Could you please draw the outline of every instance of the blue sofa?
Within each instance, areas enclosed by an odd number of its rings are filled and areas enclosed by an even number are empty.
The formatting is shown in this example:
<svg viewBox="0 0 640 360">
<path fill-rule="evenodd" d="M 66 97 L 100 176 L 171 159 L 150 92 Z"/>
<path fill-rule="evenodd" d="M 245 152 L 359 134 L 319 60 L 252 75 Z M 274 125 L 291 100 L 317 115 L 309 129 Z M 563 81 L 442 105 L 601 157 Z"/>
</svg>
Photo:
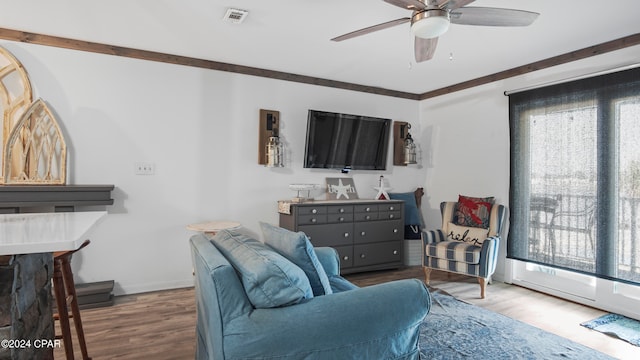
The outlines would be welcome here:
<svg viewBox="0 0 640 360">
<path fill-rule="evenodd" d="M 304 256 L 311 255 L 324 272 L 320 280 L 326 287 L 318 286 L 309 291 L 307 280 L 290 275 L 300 273 L 299 267 L 279 257 L 278 252 L 266 244 L 236 230 L 231 231 L 223 230 L 213 237 L 201 234 L 192 236 L 190 241 L 196 281 L 197 329 L 196 359 L 418 359 L 419 326 L 429 311 L 431 304 L 429 292 L 421 281 L 414 279 L 397 281 L 361 288 L 357 287 L 339 275 L 339 257 L 333 248 L 312 248 L 302 232 L 294 236 L 304 236 L 301 249 Z M 272 263 L 280 263 L 274 271 Z M 264 276 L 264 271 L 276 274 Z M 273 284 L 281 288 L 274 291 Z"/>
</svg>

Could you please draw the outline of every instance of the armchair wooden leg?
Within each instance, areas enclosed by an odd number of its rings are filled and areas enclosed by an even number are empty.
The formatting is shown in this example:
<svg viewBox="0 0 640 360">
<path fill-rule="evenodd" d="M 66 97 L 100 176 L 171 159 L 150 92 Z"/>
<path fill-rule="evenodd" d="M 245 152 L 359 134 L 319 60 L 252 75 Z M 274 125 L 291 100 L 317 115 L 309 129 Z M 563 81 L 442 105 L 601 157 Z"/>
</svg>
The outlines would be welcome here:
<svg viewBox="0 0 640 360">
<path fill-rule="evenodd" d="M 431 268 L 423 266 L 423 270 L 425 275 L 425 284 L 429 285 L 430 283 L 430 274 L 432 270 Z"/>
<path fill-rule="evenodd" d="M 481 293 L 481 299 L 483 299 L 485 298 L 486 282 L 487 282 L 486 279 L 482 278 L 478 278 L 478 281 L 480 285 Z"/>
</svg>

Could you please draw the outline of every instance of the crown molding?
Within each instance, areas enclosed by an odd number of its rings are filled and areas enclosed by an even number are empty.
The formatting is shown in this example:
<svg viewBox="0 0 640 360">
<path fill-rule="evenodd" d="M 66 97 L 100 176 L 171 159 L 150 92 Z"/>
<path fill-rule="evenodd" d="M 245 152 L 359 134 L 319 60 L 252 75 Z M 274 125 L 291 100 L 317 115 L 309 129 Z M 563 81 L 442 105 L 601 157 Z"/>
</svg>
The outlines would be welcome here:
<svg viewBox="0 0 640 360">
<path fill-rule="evenodd" d="M 636 33 L 625 37 L 595 45 L 542 60 L 513 68 L 467 81 L 420 94 L 420 100 L 423 100 L 447 94 L 482 85 L 501 80 L 548 68 L 575 61 L 640 44 L 640 33 Z"/>
<path fill-rule="evenodd" d="M 640 33 L 631 35 L 524 65 L 420 94 L 393 90 L 290 73 L 196 58 L 124 47 L 54 36 L 9 29 L 0 28 L 0 39 L 103 54 L 207 69 L 261 77 L 354 91 L 419 101 L 447 94 L 539 70 L 582 59 L 640 44 Z"/>
</svg>

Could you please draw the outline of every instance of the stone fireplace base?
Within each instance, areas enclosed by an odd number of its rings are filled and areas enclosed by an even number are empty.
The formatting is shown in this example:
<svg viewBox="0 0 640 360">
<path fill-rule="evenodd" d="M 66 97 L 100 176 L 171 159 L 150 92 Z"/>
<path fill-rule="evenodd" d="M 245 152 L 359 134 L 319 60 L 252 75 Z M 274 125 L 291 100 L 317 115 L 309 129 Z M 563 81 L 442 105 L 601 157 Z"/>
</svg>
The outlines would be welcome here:
<svg viewBox="0 0 640 360">
<path fill-rule="evenodd" d="M 51 281 L 53 273 L 53 257 L 52 252 L 20 255 L 0 255 L 0 340 L 2 344 L 0 348 L 0 360 L 11 359 L 21 360 L 36 359 L 53 359 L 53 346 L 60 346 L 60 342 L 54 342 L 54 325 L 52 313 L 52 304 Z"/>
</svg>

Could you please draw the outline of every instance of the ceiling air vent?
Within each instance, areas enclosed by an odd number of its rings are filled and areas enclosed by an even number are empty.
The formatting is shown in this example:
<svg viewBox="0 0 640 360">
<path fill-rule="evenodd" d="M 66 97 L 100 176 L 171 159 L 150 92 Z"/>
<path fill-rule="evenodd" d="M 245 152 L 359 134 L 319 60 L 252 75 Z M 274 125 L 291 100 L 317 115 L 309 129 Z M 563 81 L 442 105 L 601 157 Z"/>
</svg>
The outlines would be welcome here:
<svg viewBox="0 0 640 360">
<path fill-rule="evenodd" d="M 237 24 L 241 23 L 246 17 L 248 15 L 248 11 L 246 10 L 232 8 L 228 8 L 226 12 L 224 19 L 225 21 L 230 22 Z"/>
</svg>

